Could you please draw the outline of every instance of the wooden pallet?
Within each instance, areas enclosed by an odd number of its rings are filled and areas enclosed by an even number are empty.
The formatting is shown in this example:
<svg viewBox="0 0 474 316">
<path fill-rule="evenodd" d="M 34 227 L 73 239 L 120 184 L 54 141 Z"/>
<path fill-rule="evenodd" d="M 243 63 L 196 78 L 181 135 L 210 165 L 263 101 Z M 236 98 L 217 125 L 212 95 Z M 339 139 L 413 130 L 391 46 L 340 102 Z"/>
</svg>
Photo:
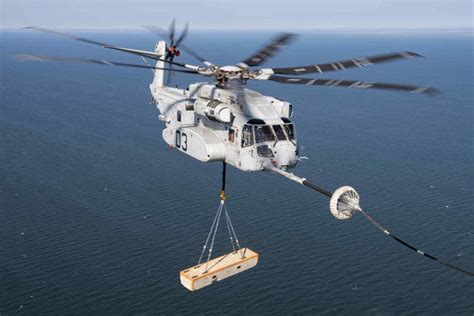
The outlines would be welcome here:
<svg viewBox="0 0 474 316">
<path fill-rule="evenodd" d="M 202 288 L 254 267 L 258 262 L 259 254 L 247 248 L 242 248 L 241 250 L 229 253 L 211 260 L 207 263 L 205 262 L 187 269 L 180 271 L 180 276 L 181 284 L 189 290 L 194 291 Z"/>
</svg>

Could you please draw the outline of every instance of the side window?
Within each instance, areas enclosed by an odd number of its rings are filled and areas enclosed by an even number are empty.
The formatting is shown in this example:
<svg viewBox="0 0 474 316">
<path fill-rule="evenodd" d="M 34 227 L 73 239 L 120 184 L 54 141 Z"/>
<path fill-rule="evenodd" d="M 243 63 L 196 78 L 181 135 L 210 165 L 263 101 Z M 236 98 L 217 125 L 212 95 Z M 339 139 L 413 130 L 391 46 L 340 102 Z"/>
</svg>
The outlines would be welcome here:
<svg viewBox="0 0 474 316">
<path fill-rule="evenodd" d="M 180 122 L 181 122 L 181 119 L 182 115 L 181 111 L 177 111 L 177 121 Z"/>
<path fill-rule="evenodd" d="M 290 140 L 294 140 L 295 138 L 294 125 L 292 124 L 286 124 L 284 125 L 285 129 L 285 130 Z"/>
<path fill-rule="evenodd" d="M 254 144 L 253 133 L 253 131 L 252 126 L 248 125 L 244 125 L 243 129 L 242 130 L 242 135 L 241 146 L 242 148 L 250 146 Z"/>
<path fill-rule="evenodd" d="M 229 142 L 234 143 L 235 136 L 235 132 L 234 129 L 230 128 L 229 130 L 228 139 Z"/>
</svg>

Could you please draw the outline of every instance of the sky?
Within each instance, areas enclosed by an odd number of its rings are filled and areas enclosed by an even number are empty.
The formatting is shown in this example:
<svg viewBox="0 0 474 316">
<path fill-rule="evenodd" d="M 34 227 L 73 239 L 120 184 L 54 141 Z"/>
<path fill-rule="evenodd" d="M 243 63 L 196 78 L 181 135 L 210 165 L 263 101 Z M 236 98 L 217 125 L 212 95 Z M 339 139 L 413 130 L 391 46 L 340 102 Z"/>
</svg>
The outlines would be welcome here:
<svg viewBox="0 0 474 316">
<path fill-rule="evenodd" d="M 131 0 L 0 0 L 0 27 L 13 29 L 32 25 L 61 29 L 139 29 L 141 25 L 154 25 L 167 26 L 174 17 L 183 23 L 188 20 L 193 30 L 292 30 L 367 29 L 371 30 L 384 29 L 473 29 L 473 0 L 285 0 Z"/>
</svg>

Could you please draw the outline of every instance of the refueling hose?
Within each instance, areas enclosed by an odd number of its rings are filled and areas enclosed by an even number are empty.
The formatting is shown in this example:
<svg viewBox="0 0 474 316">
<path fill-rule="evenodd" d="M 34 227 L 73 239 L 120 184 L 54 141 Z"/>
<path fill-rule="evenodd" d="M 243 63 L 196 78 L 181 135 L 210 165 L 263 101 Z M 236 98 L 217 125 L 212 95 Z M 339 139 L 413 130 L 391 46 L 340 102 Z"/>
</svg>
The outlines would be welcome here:
<svg viewBox="0 0 474 316">
<path fill-rule="evenodd" d="M 437 262 L 451 269 L 461 272 L 470 276 L 474 276 L 474 273 L 471 272 L 444 261 L 436 257 L 418 249 L 394 235 L 386 229 L 379 223 L 373 219 L 370 215 L 358 206 L 353 210 L 361 212 L 364 217 L 372 224 L 385 234 L 401 244 L 419 254 Z M 301 178 L 293 174 L 280 169 L 271 166 L 268 170 L 276 173 L 312 189 L 313 190 L 326 196 L 331 199 L 333 197 L 333 193 L 311 183 L 304 178 Z"/>
</svg>

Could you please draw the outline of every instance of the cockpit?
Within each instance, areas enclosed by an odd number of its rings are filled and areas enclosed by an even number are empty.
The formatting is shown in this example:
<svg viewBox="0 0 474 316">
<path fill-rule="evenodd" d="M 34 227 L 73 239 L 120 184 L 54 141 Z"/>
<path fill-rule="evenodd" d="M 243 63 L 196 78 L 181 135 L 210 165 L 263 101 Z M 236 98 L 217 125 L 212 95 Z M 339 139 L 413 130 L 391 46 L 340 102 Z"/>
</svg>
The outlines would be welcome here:
<svg viewBox="0 0 474 316">
<path fill-rule="evenodd" d="M 241 147 L 243 148 L 257 144 L 262 144 L 270 142 L 275 143 L 279 141 L 289 141 L 295 144 L 295 139 L 296 139 L 293 122 L 287 118 L 282 118 L 283 124 L 268 125 L 264 120 L 258 119 L 251 119 L 243 126 L 242 132 Z M 268 157 L 273 157 L 271 149 L 266 145 L 264 146 L 258 146 L 257 148 L 259 156 Z"/>
</svg>

